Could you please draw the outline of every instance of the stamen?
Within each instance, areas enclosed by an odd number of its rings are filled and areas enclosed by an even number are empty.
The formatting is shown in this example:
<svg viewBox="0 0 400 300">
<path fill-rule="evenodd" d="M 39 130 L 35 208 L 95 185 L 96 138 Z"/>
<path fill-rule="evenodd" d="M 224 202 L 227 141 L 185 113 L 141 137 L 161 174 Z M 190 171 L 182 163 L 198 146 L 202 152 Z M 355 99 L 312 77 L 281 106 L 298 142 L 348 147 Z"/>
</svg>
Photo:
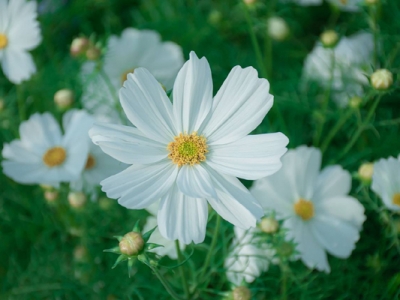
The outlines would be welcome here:
<svg viewBox="0 0 400 300">
<path fill-rule="evenodd" d="M 43 159 L 44 164 L 49 167 L 55 167 L 61 165 L 65 161 L 67 154 L 64 148 L 57 146 L 47 150 L 42 159 Z"/>
<path fill-rule="evenodd" d="M 87 170 L 91 169 L 96 165 L 96 161 L 94 157 L 90 154 L 89 153 L 85 166 L 85 170 Z"/>
<path fill-rule="evenodd" d="M 135 68 L 132 68 L 128 70 L 121 75 L 121 85 L 123 85 L 123 84 L 127 79 L 128 74 L 133 73 L 134 73 Z"/>
<path fill-rule="evenodd" d="M 8 44 L 8 39 L 6 35 L 1 33 L 0 34 L 0 49 L 1 49 L 5 48 Z"/>
<path fill-rule="evenodd" d="M 393 195 L 392 202 L 392 203 L 398 206 L 400 206 L 400 193 L 396 193 Z"/>
<path fill-rule="evenodd" d="M 311 201 L 300 198 L 294 205 L 294 210 L 296 214 L 306 221 L 310 219 L 314 216 L 314 209 L 313 204 Z"/>
<path fill-rule="evenodd" d="M 192 166 L 206 160 L 205 154 L 208 153 L 206 141 L 205 137 L 201 136 L 198 136 L 196 132 L 189 135 L 180 133 L 180 135 L 175 137 L 173 142 L 169 143 L 167 149 L 171 152 L 168 156 L 173 162 L 179 166 L 188 165 Z"/>
</svg>

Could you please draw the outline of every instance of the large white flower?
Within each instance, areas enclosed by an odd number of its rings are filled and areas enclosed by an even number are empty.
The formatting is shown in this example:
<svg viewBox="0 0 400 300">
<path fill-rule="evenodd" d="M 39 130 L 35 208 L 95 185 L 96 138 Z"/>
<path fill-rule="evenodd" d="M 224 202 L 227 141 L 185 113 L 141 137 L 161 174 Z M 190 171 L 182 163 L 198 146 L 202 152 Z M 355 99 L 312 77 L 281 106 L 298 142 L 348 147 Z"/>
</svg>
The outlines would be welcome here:
<svg viewBox="0 0 400 300">
<path fill-rule="evenodd" d="M 158 223 L 161 234 L 168 239 L 178 239 L 186 245 L 193 241 L 197 243 L 204 241 L 208 213 L 207 202 L 225 219 L 239 227 L 244 228 L 254 227 L 257 220 L 263 215 L 262 208 L 236 177 L 252 180 L 267 176 L 275 172 L 281 167 L 280 158 L 286 151 L 287 137 L 280 133 L 253 135 L 248 136 L 261 122 L 273 104 L 273 96 L 269 94 L 269 84 L 267 80 L 258 78 L 256 70 L 250 67 L 243 69 L 237 66 L 231 72 L 214 98 L 212 96 L 213 87 L 210 66 L 205 58 L 200 59 L 192 52 L 189 60 L 180 71 L 174 84 L 172 105 L 161 85 L 147 70 L 140 68 L 130 75 L 120 91 L 120 101 L 129 120 L 135 127 L 106 124 L 95 125 L 90 132 L 93 142 L 98 145 L 108 154 L 121 161 L 132 165 L 124 171 L 101 182 L 103 189 L 110 198 L 118 198 L 121 205 L 131 209 L 142 209 L 161 198 L 158 214 Z"/>
<path fill-rule="evenodd" d="M 313 80 L 318 82 L 327 87 L 333 74 L 332 87 L 334 100 L 341 106 L 345 105 L 352 96 L 362 96 L 363 92 L 363 86 L 368 85 L 368 80 L 365 74 L 369 73 L 369 69 L 372 63 L 373 45 L 373 39 L 371 34 L 367 33 L 358 33 L 350 37 L 343 37 L 334 49 L 328 49 L 323 47 L 321 43 L 318 43 L 307 57 L 304 64 L 303 75 L 303 80 Z"/>
<path fill-rule="evenodd" d="M 184 61 L 182 51 L 180 47 L 174 43 L 170 42 L 162 42 L 158 33 L 150 30 L 139 30 L 132 28 L 127 28 L 122 33 L 120 38 L 116 36 L 111 36 L 108 41 L 107 51 L 104 61 L 104 66 L 98 75 L 95 71 L 95 63 L 91 62 L 87 63 L 82 67 L 83 81 L 85 86 L 82 101 L 86 109 L 92 112 L 98 117 L 104 121 L 111 120 L 115 121 L 120 119 L 116 110 L 119 90 L 126 79 L 128 73 L 132 73 L 136 69 L 140 67 L 146 68 L 167 90 L 171 89 L 176 76 Z"/>
<path fill-rule="evenodd" d="M 343 258 L 349 257 L 358 239 L 361 226 L 365 219 L 363 206 L 353 197 L 348 196 L 351 186 L 351 177 L 349 173 L 337 165 L 326 167 L 320 173 L 321 154 L 318 149 L 302 146 L 294 150 L 290 150 L 282 159 L 283 167 L 275 175 L 256 181 L 252 189 L 252 193 L 265 209 L 275 209 L 278 219 L 285 219 L 283 226 L 289 230 L 287 238 L 295 241 L 302 260 L 308 267 L 330 272 L 330 267 L 328 263 L 325 250 L 336 257 Z"/>
<path fill-rule="evenodd" d="M 398 158 L 390 157 L 387 159 L 381 159 L 374 164 L 374 169 L 372 179 L 372 190 L 380 196 L 386 206 L 390 209 L 396 211 L 400 211 L 400 155 Z"/>
<path fill-rule="evenodd" d="M 36 67 L 32 58 L 28 51 L 37 47 L 41 41 L 41 35 L 38 21 L 36 20 L 37 16 L 36 10 L 37 6 L 35 1 L 15 0 L 0 0 L 0 61 L 4 73 L 12 83 L 18 84 L 25 80 L 29 79 L 36 71 Z"/>
<path fill-rule="evenodd" d="M 59 125 L 53 116 L 48 113 L 32 115 L 29 120 L 22 123 L 19 129 L 20 135 L 20 139 L 4 145 L 2 154 L 5 159 L 2 163 L 3 172 L 17 182 L 27 184 L 45 183 L 46 184 L 57 185 L 61 182 L 67 182 L 78 179 L 86 161 L 89 146 L 87 142 L 87 132 L 81 130 L 81 128 L 87 128 L 87 114 L 83 111 L 76 111 L 70 118 L 69 125 L 65 128 L 65 134 L 63 136 Z"/>
<path fill-rule="evenodd" d="M 232 244 L 232 248 L 230 253 L 226 259 L 224 265 L 227 271 L 226 275 L 229 281 L 235 285 L 240 286 L 244 280 L 249 283 L 254 281 L 263 272 L 267 271 L 270 263 L 275 263 L 278 261 L 274 258 L 275 250 L 271 247 L 273 246 L 263 242 L 254 234 L 260 231 L 253 228 L 246 230 L 236 227 L 234 229 L 235 237 Z"/>
</svg>

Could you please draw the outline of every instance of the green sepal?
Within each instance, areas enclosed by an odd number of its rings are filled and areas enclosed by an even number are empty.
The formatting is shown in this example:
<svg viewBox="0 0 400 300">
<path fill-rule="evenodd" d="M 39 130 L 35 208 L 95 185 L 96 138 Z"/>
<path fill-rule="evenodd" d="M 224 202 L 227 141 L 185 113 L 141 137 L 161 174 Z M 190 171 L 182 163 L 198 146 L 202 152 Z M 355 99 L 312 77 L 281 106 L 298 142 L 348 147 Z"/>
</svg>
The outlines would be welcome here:
<svg viewBox="0 0 400 300">
<path fill-rule="evenodd" d="M 120 242 L 122 240 L 123 236 L 112 236 L 115 238 Z"/>
<path fill-rule="evenodd" d="M 125 255 L 120 255 L 117 259 L 115 263 L 112 268 L 113 269 L 120 263 L 124 261 L 128 260 L 129 257 Z"/>
<path fill-rule="evenodd" d="M 150 250 L 161 247 L 164 247 L 164 245 L 157 244 L 153 243 L 146 243 L 145 250 Z"/>
<path fill-rule="evenodd" d="M 142 235 L 142 237 L 145 243 L 147 243 L 151 235 L 155 230 L 157 227 L 156 225 L 154 228 L 148 231 Z"/>
<path fill-rule="evenodd" d="M 138 219 L 134 226 L 132 230 L 132 231 L 137 233 L 141 233 L 141 230 L 139 225 L 139 221 Z"/>
<path fill-rule="evenodd" d="M 138 260 L 150 267 L 151 267 L 150 262 L 148 258 L 145 254 L 141 254 L 137 256 Z"/>
<path fill-rule="evenodd" d="M 121 254 L 120 251 L 120 250 L 118 246 L 110 249 L 106 249 L 102 251 L 104 252 L 108 252 Z"/>
<path fill-rule="evenodd" d="M 127 267 L 128 265 L 128 275 L 130 279 L 131 271 L 131 270 L 135 261 L 136 261 L 136 257 L 130 257 L 128 260 Z"/>
</svg>

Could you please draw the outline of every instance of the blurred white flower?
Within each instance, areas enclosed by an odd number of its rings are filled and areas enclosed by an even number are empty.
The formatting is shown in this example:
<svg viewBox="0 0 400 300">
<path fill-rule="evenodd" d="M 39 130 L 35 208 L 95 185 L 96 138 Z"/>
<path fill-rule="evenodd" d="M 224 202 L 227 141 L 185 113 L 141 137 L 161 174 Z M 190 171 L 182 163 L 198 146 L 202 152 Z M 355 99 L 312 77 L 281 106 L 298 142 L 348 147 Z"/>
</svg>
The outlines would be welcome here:
<svg viewBox="0 0 400 300">
<path fill-rule="evenodd" d="M 236 227 L 234 227 L 235 236 L 232 244 L 231 251 L 225 261 L 224 265 L 227 272 L 226 274 L 229 281 L 238 287 L 244 281 L 249 283 L 254 281 L 263 272 L 267 271 L 270 263 L 275 263 L 279 262 L 274 257 L 275 251 L 270 244 L 261 242 L 261 239 L 256 236 L 255 233 L 260 231 L 256 228 L 253 228 L 246 230 Z"/>
<path fill-rule="evenodd" d="M 32 57 L 28 51 L 37 47 L 41 41 L 41 35 L 38 21 L 36 20 L 37 16 L 36 10 L 37 6 L 35 1 L 15 0 L 0 0 L 0 60 L 4 74 L 12 82 L 19 85 L 22 81 L 27 80 L 37 71 Z"/>
<path fill-rule="evenodd" d="M 393 157 L 389 157 L 388 159 L 381 159 L 374 163 L 372 181 L 372 190 L 380 196 L 386 206 L 390 209 L 396 211 L 400 211 L 400 155 L 397 159 Z"/>
<path fill-rule="evenodd" d="M 365 219 L 364 208 L 355 198 L 348 196 L 351 186 L 351 175 L 338 165 L 326 167 L 320 173 L 321 153 L 318 149 L 302 146 L 294 150 L 290 150 L 282 159 L 283 167 L 272 176 L 255 181 L 252 189 L 252 193 L 265 209 L 272 209 L 276 211 L 278 218 L 284 220 L 283 225 L 288 231 L 286 239 L 295 241 L 302 260 L 306 266 L 330 273 L 330 267 L 327 260 L 326 251 L 335 256 L 341 258 L 349 257 L 358 239 L 361 226 Z"/>
<path fill-rule="evenodd" d="M 350 37 L 343 37 L 335 48 L 331 49 L 324 48 L 322 44 L 318 43 L 307 57 L 304 64 L 303 73 L 303 82 L 310 80 L 316 81 L 326 87 L 330 84 L 331 77 L 333 74 L 332 87 L 332 92 L 334 100 L 341 106 L 346 105 L 351 97 L 356 96 L 362 96 L 363 92 L 363 86 L 368 85 L 368 80 L 365 74 L 370 72 L 372 62 L 373 46 L 373 38 L 371 34 L 367 33 L 358 33 Z"/>
<path fill-rule="evenodd" d="M 337 7 L 341 10 L 343 11 L 350 12 L 355 12 L 359 10 L 360 9 L 360 5 L 365 0 L 328 0 L 326 1 Z M 293 2 L 299 5 L 304 6 L 312 6 L 321 5 L 323 2 L 323 0 L 282 0 L 282 2 Z"/>
<path fill-rule="evenodd" d="M 268 35 L 273 39 L 278 41 L 282 41 L 286 39 L 288 36 L 290 32 L 290 30 L 286 22 L 283 18 L 275 16 L 268 18 L 267 24 L 268 30 Z"/>
<path fill-rule="evenodd" d="M 100 73 L 95 69 L 96 64 L 92 62 L 85 63 L 82 68 L 82 75 L 84 86 L 84 91 L 82 97 L 83 106 L 91 112 L 102 121 L 111 121 L 116 122 L 119 118 L 116 108 L 118 105 L 118 92 L 126 79 L 128 74 L 140 67 L 146 68 L 157 80 L 167 90 L 171 89 L 176 76 L 184 61 L 181 47 L 171 42 L 162 42 L 158 33 L 150 30 L 139 30 L 131 28 L 127 28 L 122 32 L 121 37 L 111 36 L 108 41 L 107 52 L 104 59 L 104 66 Z"/>
<path fill-rule="evenodd" d="M 262 209 L 254 198 L 236 177 L 252 180 L 267 176 L 275 172 L 281 167 L 280 158 L 286 151 L 287 137 L 280 133 L 247 135 L 259 125 L 273 104 L 273 96 L 269 94 L 269 84 L 267 80 L 258 78 L 257 71 L 251 67 L 244 69 L 237 66 L 231 72 L 214 98 L 212 97 L 213 87 L 210 66 L 205 58 L 200 59 L 192 51 L 189 60 L 180 70 L 173 89 L 173 105 L 157 80 L 145 69 L 136 69 L 128 78 L 120 92 L 120 99 L 122 106 L 130 122 L 137 127 L 105 124 L 94 126 L 89 132 L 94 143 L 98 144 L 104 152 L 121 161 L 132 165 L 124 171 L 101 182 L 103 189 L 110 198 L 118 198 L 121 205 L 131 209 L 143 209 L 161 198 L 157 216 L 160 233 L 166 238 L 188 244 L 192 241 L 199 243 L 204 240 L 208 213 L 207 201 L 226 220 L 241 228 L 254 227 L 263 214 Z"/>
<path fill-rule="evenodd" d="M 64 127 L 66 133 L 63 136 L 59 125 L 52 115 L 48 113 L 40 114 L 36 113 L 20 125 L 20 140 L 15 140 L 8 144 L 5 144 L 1 155 L 6 159 L 2 162 L 3 172 L 17 182 L 27 184 L 37 184 L 41 183 L 53 185 L 57 185 L 61 182 L 68 182 L 77 179 L 83 168 L 86 160 L 88 151 L 87 132 L 80 130 L 88 127 L 87 120 L 87 114 L 83 111 L 76 111 L 70 117 L 70 121 L 67 127 Z"/>
</svg>

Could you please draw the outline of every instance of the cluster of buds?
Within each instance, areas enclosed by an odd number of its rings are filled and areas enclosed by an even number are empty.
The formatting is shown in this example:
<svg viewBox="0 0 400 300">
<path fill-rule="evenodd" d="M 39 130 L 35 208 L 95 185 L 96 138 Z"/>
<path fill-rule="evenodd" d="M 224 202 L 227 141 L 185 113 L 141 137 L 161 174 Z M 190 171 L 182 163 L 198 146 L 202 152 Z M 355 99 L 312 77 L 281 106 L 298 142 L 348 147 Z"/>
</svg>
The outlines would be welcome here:
<svg viewBox="0 0 400 300">
<path fill-rule="evenodd" d="M 72 42 L 70 48 L 70 52 L 71 56 L 76 57 L 84 57 L 89 60 L 96 60 L 100 57 L 101 53 L 101 45 L 85 37 L 76 37 Z"/>
<path fill-rule="evenodd" d="M 156 248 L 164 246 L 158 244 L 152 243 L 147 243 L 151 235 L 154 231 L 156 227 L 142 234 L 139 226 L 139 222 L 137 222 L 132 231 L 127 233 L 123 236 L 116 236 L 117 240 L 119 241 L 119 245 L 115 248 L 104 250 L 104 252 L 109 252 L 119 254 L 119 256 L 116 261 L 112 268 L 115 268 L 118 264 L 122 262 L 127 261 L 128 265 L 128 270 L 129 274 L 134 262 L 138 260 L 146 264 L 151 268 L 156 267 L 158 263 L 155 259 L 155 254 L 149 251 Z"/>
</svg>

